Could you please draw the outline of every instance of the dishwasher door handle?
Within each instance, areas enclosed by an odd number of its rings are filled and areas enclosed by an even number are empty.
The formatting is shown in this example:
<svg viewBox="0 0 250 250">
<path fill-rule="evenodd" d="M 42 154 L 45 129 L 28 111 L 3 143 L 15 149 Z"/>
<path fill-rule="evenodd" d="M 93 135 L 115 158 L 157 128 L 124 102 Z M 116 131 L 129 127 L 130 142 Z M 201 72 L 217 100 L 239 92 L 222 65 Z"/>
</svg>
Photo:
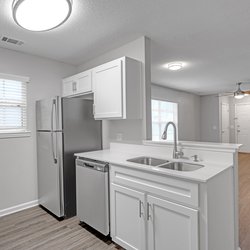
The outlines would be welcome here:
<svg viewBox="0 0 250 250">
<path fill-rule="evenodd" d="M 108 168 L 108 163 L 101 163 L 93 161 L 93 162 L 91 161 L 79 159 L 76 159 L 76 165 L 83 167 L 90 168 L 94 170 L 104 172 L 108 172 L 109 166 Z"/>
</svg>

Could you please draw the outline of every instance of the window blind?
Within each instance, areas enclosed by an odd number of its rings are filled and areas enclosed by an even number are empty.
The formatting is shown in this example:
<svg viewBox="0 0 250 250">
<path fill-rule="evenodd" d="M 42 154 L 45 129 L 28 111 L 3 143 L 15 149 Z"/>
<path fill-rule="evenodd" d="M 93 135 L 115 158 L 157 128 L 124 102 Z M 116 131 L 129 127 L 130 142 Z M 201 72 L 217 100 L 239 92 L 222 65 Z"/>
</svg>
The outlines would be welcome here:
<svg viewBox="0 0 250 250">
<path fill-rule="evenodd" d="M 26 93 L 27 83 L 25 82 L 13 80 L 4 79 L 0 79 L 0 132 L 21 132 L 27 130 L 27 98 Z"/>
</svg>

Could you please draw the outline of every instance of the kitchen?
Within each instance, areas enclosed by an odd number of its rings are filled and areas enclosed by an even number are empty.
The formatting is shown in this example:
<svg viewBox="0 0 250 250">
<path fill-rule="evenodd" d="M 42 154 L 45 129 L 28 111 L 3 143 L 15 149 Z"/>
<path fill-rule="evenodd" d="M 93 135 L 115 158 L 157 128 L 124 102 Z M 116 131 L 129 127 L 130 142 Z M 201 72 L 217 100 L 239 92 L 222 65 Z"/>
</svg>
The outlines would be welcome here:
<svg viewBox="0 0 250 250">
<path fill-rule="evenodd" d="M 98 27 L 103 20 L 103 7 L 108 6 L 104 13 L 108 27 L 112 27 L 113 21 L 122 16 L 122 20 L 131 28 L 131 24 L 126 15 L 134 8 L 139 7 L 141 3 L 137 2 L 138 6 L 127 5 L 122 1 L 118 3 L 112 2 L 110 7 L 107 1 L 92 6 L 90 2 L 86 0 L 86 5 L 78 1 L 74 1 L 72 7 L 72 16 L 61 26 L 51 31 L 34 33 L 26 31 L 16 25 L 12 18 L 10 1 L 5 1 L 4 8 L 5 17 L 8 22 L 7 26 L 1 26 L 2 34 L 27 42 L 21 47 L 2 43 L 0 51 L 1 55 L 0 66 L 2 74 L 25 76 L 30 78 L 30 83 L 27 84 L 27 115 L 28 132 L 20 134 L 3 135 L 0 142 L 1 154 L 1 210 L 16 211 L 16 205 L 20 210 L 37 204 L 37 174 L 36 143 L 36 122 L 35 101 L 55 96 L 62 96 L 62 79 L 99 66 L 125 56 L 136 60 L 142 63 L 142 119 L 102 120 L 102 141 L 103 149 L 109 149 L 111 141 L 142 143 L 142 140 L 150 139 L 151 129 L 151 79 L 150 70 L 152 66 L 152 82 L 159 83 L 158 75 L 167 74 L 168 81 L 173 82 L 179 76 L 161 68 L 156 72 L 160 61 L 167 62 L 181 59 L 178 53 L 174 55 L 163 53 L 159 56 L 162 46 L 153 34 L 148 35 L 151 39 L 143 37 L 135 32 L 125 37 L 125 32 L 118 29 L 114 36 L 107 38 L 110 31 L 108 29 L 106 34 L 96 31 L 95 35 L 99 34 L 98 39 L 102 42 L 95 46 L 89 37 L 77 40 L 63 40 L 71 34 L 77 35 L 80 29 L 84 34 L 89 29 L 89 35 L 92 32 L 88 26 L 88 15 L 93 15 L 91 26 Z M 199 139 L 197 129 L 203 130 L 205 126 L 194 126 L 192 122 L 183 117 L 184 123 L 179 117 L 179 139 L 194 141 Z M 229 77 L 229 73 L 222 72 L 222 75 L 228 76 L 228 86 L 216 86 L 217 93 L 225 92 L 234 90 L 236 81 L 247 81 L 247 74 L 242 70 L 239 75 Z M 155 19 L 158 13 L 162 13 L 161 5 L 166 12 L 165 4 L 159 1 L 159 5 L 153 6 L 148 1 L 146 11 L 139 17 L 141 24 L 149 11 L 155 11 Z M 217 83 L 216 79 L 210 79 L 210 74 L 207 69 L 207 73 L 203 71 L 204 79 L 197 79 L 204 84 L 201 88 L 205 87 L 205 79 Z M 188 67 L 179 72 L 185 75 L 182 77 L 188 79 L 188 73 L 193 69 Z M 194 13 L 196 18 L 200 18 L 199 13 L 190 11 L 189 6 L 185 6 L 188 15 Z M 87 14 L 84 20 L 80 19 L 81 10 L 85 10 Z M 200 110 L 195 106 L 198 111 L 190 111 L 195 117 Z M 148 34 L 143 28 L 136 27 L 141 32 Z M 167 150 L 168 154 L 172 153 L 173 145 Z M 214 9 L 206 5 L 208 13 Z M 209 84 L 208 82 L 206 93 L 210 94 Z M 102 13 L 97 17 L 91 12 Z M 173 46 L 171 50 L 173 54 L 177 50 Z M 169 158 L 166 152 L 161 158 Z M 201 96 L 196 98 L 203 100 L 207 98 Z M 186 128 L 185 137 L 183 131 L 181 127 Z M 83 30 L 81 22 L 86 22 Z M 242 60 L 246 59 L 248 55 L 243 55 Z M 187 85 L 192 85 L 189 78 Z M 196 122 L 199 118 L 191 117 Z M 243 6 L 236 11 L 244 10 Z M 184 91 L 186 86 L 181 82 Z M 180 90 L 180 86 L 176 85 L 175 88 Z M 160 16 L 156 23 L 160 24 Z M 167 87 L 174 88 L 170 83 Z M 173 9 L 179 9 L 174 4 Z M 156 57 L 160 58 L 156 64 Z M 166 21 L 163 14 L 161 18 Z M 174 44 L 178 45 L 179 39 Z M 198 92 L 194 87 L 193 92 Z M 124 6 L 124 14 L 121 7 Z M 205 135 L 203 141 L 207 141 Z M 240 32 L 243 28 L 235 31 Z M 238 53 L 237 49 L 232 52 Z"/>
</svg>

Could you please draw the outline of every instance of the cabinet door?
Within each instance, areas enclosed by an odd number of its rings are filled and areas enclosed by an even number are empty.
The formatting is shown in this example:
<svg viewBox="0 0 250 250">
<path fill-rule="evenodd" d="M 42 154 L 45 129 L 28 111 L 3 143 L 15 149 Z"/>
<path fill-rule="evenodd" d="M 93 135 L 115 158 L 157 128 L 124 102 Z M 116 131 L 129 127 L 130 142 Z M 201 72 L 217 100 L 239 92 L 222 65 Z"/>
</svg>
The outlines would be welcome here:
<svg viewBox="0 0 250 250">
<path fill-rule="evenodd" d="M 187 207 L 183 206 L 152 196 L 147 196 L 147 209 L 148 231 L 148 246 L 150 250 L 198 250 L 198 211 Z"/>
<path fill-rule="evenodd" d="M 86 71 L 81 73 L 77 75 L 77 89 L 76 94 L 86 93 L 87 92 L 91 92 L 92 90 L 92 86 L 91 71 L 89 70 L 90 71 Z"/>
<path fill-rule="evenodd" d="M 111 234 L 112 240 L 126 249 L 134 250 L 138 249 L 144 250 L 145 248 L 145 211 L 144 207 L 145 201 L 145 197 L 144 193 L 120 186 L 115 184 L 111 184 L 111 219 Z"/>
<path fill-rule="evenodd" d="M 67 79 L 63 80 L 63 91 L 62 96 L 70 96 L 76 94 L 77 90 L 77 79 L 69 78 L 71 79 Z"/>
<path fill-rule="evenodd" d="M 96 119 L 109 118 L 122 118 L 123 114 L 123 107 L 122 103 L 123 99 L 122 97 L 123 93 L 122 65 L 123 61 L 120 59 L 118 59 L 95 68 L 93 71 L 94 103 L 94 115 Z"/>
</svg>

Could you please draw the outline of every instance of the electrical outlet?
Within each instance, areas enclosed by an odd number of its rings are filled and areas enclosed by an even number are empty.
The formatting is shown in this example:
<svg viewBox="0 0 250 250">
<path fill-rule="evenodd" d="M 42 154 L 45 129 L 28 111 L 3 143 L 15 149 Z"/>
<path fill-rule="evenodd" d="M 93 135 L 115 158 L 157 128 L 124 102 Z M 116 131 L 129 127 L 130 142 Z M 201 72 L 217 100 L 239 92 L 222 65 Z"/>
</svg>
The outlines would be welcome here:
<svg viewBox="0 0 250 250">
<path fill-rule="evenodd" d="M 118 141 L 122 141 L 123 137 L 123 134 L 121 133 L 117 133 L 116 136 L 116 140 Z"/>
</svg>

